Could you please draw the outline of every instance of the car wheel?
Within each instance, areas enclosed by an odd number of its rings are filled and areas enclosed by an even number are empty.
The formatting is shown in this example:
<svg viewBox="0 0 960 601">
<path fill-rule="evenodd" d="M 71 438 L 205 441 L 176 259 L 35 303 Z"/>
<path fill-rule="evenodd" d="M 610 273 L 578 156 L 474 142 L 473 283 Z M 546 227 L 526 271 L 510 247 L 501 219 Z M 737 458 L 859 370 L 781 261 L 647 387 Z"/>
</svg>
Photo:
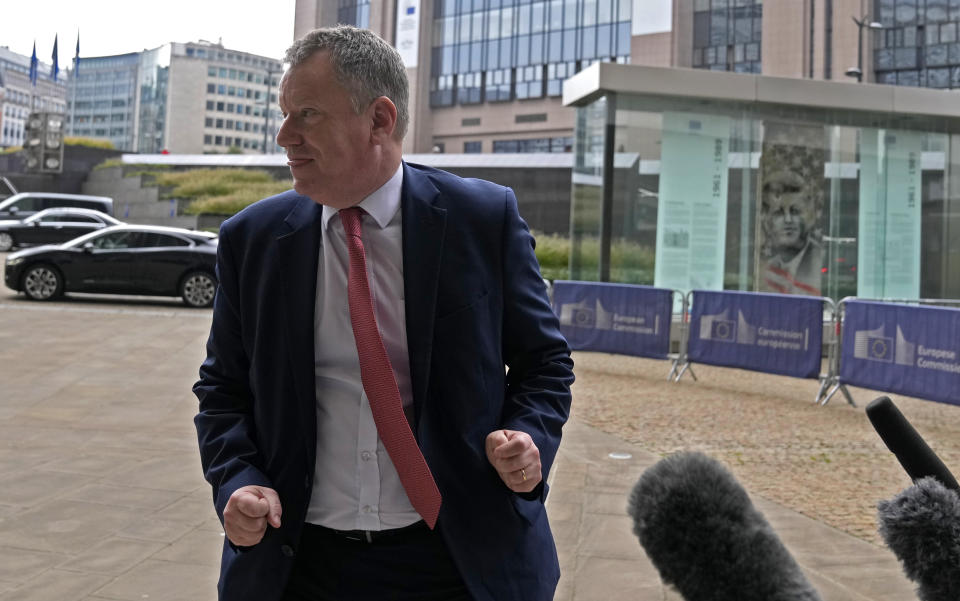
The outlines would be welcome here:
<svg viewBox="0 0 960 601">
<path fill-rule="evenodd" d="M 6 232 L 0 232 L 0 252 L 5 252 L 11 249 L 14 244 L 12 236 Z"/>
<path fill-rule="evenodd" d="M 30 299 L 41 301 L 54 299 L 62 294 L 63 290 L 63 280 L 58 270 L 49 265 L 43 264 L 38 264 L 27 269 L 24 276 L 23 285 L 23 290 Z"/>
<path fill-rule="evenodd" d="M 200 271 L 195 271 L 187 274 L 182 281 L 180 288 L 180 293 L 183 300 L 188 306 L 201 308 L 211 306 L 213 302 L 216 291 L 216 282 L 210 274 Z"/>
</svg>

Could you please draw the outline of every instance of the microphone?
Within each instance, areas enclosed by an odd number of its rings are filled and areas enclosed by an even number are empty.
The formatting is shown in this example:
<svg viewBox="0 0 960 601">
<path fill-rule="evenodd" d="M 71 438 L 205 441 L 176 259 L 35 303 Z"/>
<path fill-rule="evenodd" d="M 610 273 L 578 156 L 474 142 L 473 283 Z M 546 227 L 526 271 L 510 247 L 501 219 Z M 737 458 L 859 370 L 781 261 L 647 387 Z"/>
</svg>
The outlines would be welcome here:
<svg viewBox="0 0 960 601">
<path fill-rule="evenodd" d="M 960 486 L 948 468 L 931 449 L 888 397 L 879 397 L 866 406 L 866 412 L 874 428 L 914 482 L 914 484 L 889 500 L 878 502 L 878 518 L 879 532 L 887 545 L 899 559 L 908 578 L 918 584 L 917 594 L 921 601 L 956 601 L 960 596 Z"/>
<path fill-rule="evenodd" d="M 931 475 L 947 488 L 960 493 L 960 485 L 946 466 L 931 449 L 888 397 L 882 396 L 870 402 L 865 411 L 873 426 L 890 451 L 894 453 L 900 463 L 910 477 L 914 482 Z"/>
<path fill-rule="evenodd" d="M 960 495 L 946 488 L 935 477 L 924 477 L 889 501 L 881 501 L 878 505 L 878 517 L 879 531 L 888 546 L 899 559 L 908 578 L 918 584 L 917 594 L 920 601 L 955 601 L 960 598 Z"/>
<path fill-rule="evenodd" d="M 627 512 L 633 519 L 633 531 L 666 584 L 673 585 L 686 601 L 714 601 L 721 599 L 744 601 L 822 601 L 762 514 L 754 507 L 746 492 L 721 464 L 701 453 L 683 452 L 663 459 L 643 473 L 629 495 Z"/>
</svg>

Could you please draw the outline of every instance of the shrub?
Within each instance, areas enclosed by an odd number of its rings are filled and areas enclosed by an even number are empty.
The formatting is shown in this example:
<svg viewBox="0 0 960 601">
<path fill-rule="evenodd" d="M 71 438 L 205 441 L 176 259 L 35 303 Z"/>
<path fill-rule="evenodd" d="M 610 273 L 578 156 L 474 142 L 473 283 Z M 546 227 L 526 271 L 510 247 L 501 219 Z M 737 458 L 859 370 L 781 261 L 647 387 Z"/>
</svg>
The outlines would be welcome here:
<svg viewBox="0 0 960 601">
<path fill-rule="evenodd" d="M 226 193 L 202 197 L 190 203 L 183 212 L 190 214 L 232 215 L 258 200 L 289 190 L 292 186 L 292 182 L 288 180 L 274 181 L 269 181 L 243 184 Z"/>
<path fill-rule="evenodd" d="M 109 140 L 85 138 L 83 137 L 64 137 L 64 144 L 68 146 L 81 146 L 94 148 L 111 149 L 115 149 L 114 144 Z"/>
<path fill-rule="evenodd" d="M 197 169 L 188 171 L 160 173 L 153 174 L 157 185 L 164 187 L 172 187 L 171 191 L 164 196 L 168 197 L 186 199 L 199 199 L 209 197 L 228 196 L 256 184 L 263 184 L 276 182 L 270 174 L 261 170 L 229 169 Z M 289 182 L 284 190 L 290 187 Z"/>
</svg>

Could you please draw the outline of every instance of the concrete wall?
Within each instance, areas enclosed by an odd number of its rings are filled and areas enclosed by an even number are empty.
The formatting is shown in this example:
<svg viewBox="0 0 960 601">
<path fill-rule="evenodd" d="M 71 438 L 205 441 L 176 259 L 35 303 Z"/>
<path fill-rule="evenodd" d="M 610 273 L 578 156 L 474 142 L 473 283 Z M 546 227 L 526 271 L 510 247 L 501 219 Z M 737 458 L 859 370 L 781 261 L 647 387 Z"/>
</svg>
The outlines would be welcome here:
<svg viewBox="0 0 960 601">
<path fill-rule="evenodd" d="M 119 157 L 123 151 L 67 145 L 64 150 L 64 171 L 59 174 L 45 174 L 25 173 L 23 165 L 23 159 L 20 153 L 0 154 L 0 175 L 6 176 L 20 192 L 51 192 L 77 194 L 82 193 L 82 185 L 93 166 L 111 158 Z"/>
</svg>

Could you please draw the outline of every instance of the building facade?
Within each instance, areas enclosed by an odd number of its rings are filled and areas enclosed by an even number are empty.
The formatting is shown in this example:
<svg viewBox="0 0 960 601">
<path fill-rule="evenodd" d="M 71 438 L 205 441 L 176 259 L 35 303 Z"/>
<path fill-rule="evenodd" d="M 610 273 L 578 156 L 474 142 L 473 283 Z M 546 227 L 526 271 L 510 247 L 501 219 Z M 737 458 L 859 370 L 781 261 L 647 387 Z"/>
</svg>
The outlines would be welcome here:
<svg viewBox="0 0 960 601">
<path fill-rule="evenodd" d="M 837 301 L 848 296 L 891 299 L 960 299 L 960 239 L 954 233 L 960 218 L 960 109 L 941 90 L 792 79 L 762 75 L 602 64 L 576 75 L 565 86 L 564 102 L 577 110 L 571 212 L 571 279 L 647 284 L 680 290 L 740 290 L 825 296 Z"/>
<path fill-rule="evenodd" d="M 67 72 L 61 72 L 56 82 L 50 77 L 51 65 L 40 62 L 38 66 L 37 81 L 35 86 L 30 80 L 30 57 L 13 52 L 6 47 L 0 47 L 0 148 L 8 148 L 22 145 L 28 115 L 33 111 L 66 112 Z"/>
<path fill-rule="evenodd" d="M 366 26 L 401 50 L 411 84 L 411 129 L 405 141 L 405 152 L 489 153 L 496 152 L 568 152 L 572 150 L 574 112 L 561 106 L 562 81 L 597 61 L 628 63 L 631 59 L 631 25 L 634 17 L 630 0 L 404 0 L 399 4 L 394 0 L 342 1 L 298 0 L 296 6 L 295 38 L 314 28 L 342 23 Z"/>
<path fill-rule="evenodd" d="M 563 80 L 598 61 L 664 67 L 682 67 L 854 83 L 859 70 L 862 81 L 943 88 L 960 87 L 960 0 L 399 0 L 296 0 L 295 38 L 314 28 L 344 23 L 367 27 L 399 48 L 407 66 L 411 85 L 411 128 L 404 151 L 449 153 L 570 151 L 575 120 L 573 112 L 559 102 Z"/>
<path fill-rule="evenodd" d="M 117 149 L 146 153 L 200 154 L 217 152 L 258 153 L 279 151 L 274 142 L 279 121 L 277 89 L 281 65 L 278 60 L 224 48 L 220 43 L 196 42 L 192 43 L 174 43 L 137 53 L 80 59 L 75 80 L 69 91 L 68 122 L 71 135 L 110 140 Z"/>
</svg>

